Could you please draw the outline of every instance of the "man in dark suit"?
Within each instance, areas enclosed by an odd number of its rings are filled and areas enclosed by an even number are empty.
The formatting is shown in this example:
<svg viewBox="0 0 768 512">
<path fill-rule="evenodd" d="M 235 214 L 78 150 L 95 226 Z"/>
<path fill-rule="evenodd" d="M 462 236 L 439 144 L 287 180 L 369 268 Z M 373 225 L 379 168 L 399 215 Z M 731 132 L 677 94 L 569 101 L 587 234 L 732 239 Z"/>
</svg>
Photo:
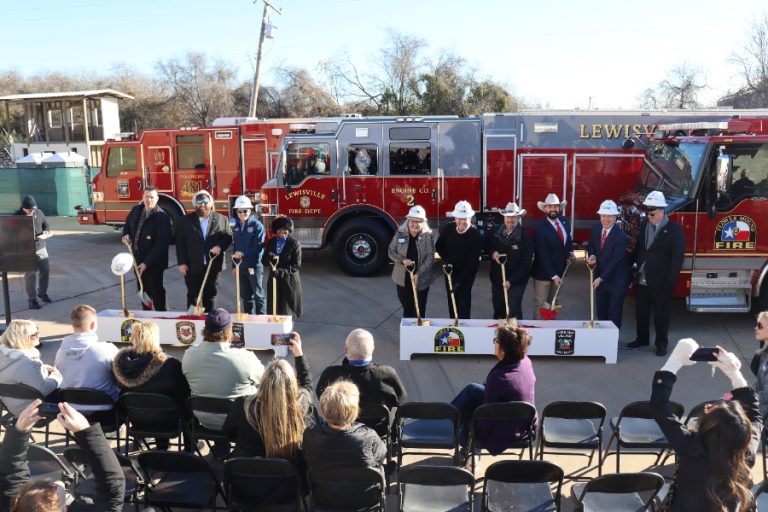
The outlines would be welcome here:
<svg viewBox="0 0 768 512">
<path fill-rule="evenodd" d="M 151 299 L 155 310 L 160 311 L 166 311 L 166 293 L 163 283 L 163 274 L 168 265 L 168 252 L 171 236 L 171 222 L 169 217 L 158 205 L 158 193 L 156 187 L 145 187 L 142 202 L 132 208 L 123 227 L 123 243 L 131 245 L 144 289 Z M 142 304 L 143 309 L 150 309 Z"/>
<path fill-rule="evenodd" d="M 588 246 L 588 255 L 587 264 L 595 266 L 593 286 L 595 290 L 595 302 L 598 320 L 609 320 L 621 329 L 624 298 L 630 282 L 629 256 L 627 252 L 628 241 L 625 233 L 616 223 L 620 212 L 615 202 L 610 199 L 602 202 L 597 213 L 600 215 L 600 224 L 593 227 Z"/>
<path fill-rule="evenodd" d="M 534 319 L 541 319 L 539 308 L 545 307 L 545 303 L 550 303 L 557 287 L 560 283 L 567 263 L 574 260 L 573 245 L 569 230 L 569 223 L 565 217 L 559 215 L 561 209 L 567 205 L 566 201 L 560 201 L 556 194 L 549 194 L 544 201 L 537 201 L 538 208 L 547 215 L 546 219 L 542 220 L 534 231 L 534 240 L 535 256 L 533 264 L 533 272 L 535 299 L 534 312 Z"/>
<path fill-rule="evenodd" d="M 224 265 L 223 253 L 232 243 L 232 233 L 227 217 L 214 211 L 214 202 L 210 193 L 200 189 L 192 199 L 196 211 L 185 216 L 180 220 L 176 236 L 176 247 L 179 271 L 184 277 L 187 288 L 187 306 L 195 304 L 206 270 L 211 258 L 217 257 L 222 261 L 211 263 L 210 273 L 203 289 L 202 304 L 206 312 L 214 311 L 216 302 L 218 276 Z"/>
<path fill-rule="evenodd" d="M 681 225 L 669 219 L 665 214 L 666 201 L 662 192 L 654 191 L 648 194 L 643 204 L 648 215 L 641 224 L 633 259 L 638 267 L 636 304 L 637 338 L 626 347 L 633 349 L 649 345 L 649 329 L 651 310 L 654 316 L 656 355 L 661 357 L 667 354 L 668 331 L 670 320 L 671 299 L 683 264 L 685 247 L 684 233 Z"/>
</svg>

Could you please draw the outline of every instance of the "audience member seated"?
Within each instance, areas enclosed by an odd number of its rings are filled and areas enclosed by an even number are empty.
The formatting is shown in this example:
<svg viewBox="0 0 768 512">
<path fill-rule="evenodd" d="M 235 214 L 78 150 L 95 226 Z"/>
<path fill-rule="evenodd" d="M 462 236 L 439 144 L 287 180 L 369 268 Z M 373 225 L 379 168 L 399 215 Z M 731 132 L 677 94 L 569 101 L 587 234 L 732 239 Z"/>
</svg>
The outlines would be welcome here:
<svg viewBox="0 0 768 512">
<path fill-rule="evenodd" d="M 698 344 L 691 338 L 680 340 L 664 366 L 653 377 L 651 401 L 657 423 L 675 451 L 677 466 L 672 482 L 661 509 L 671 511 L 740 511 L 753 510 L 753 497 L 750 491 L 751 484 L 750 469 L 753 465 L 763 426 L 756 392 L 747 383 L 740 370 L 741 362 L 734 354 L 718 346 L 715 353 L 717 360 L 711 363 L 713 367 L 720 369 L 729 380 L 733 389 L 724 396 L 725 400 L 715 400 L 705 406 L 695 429 L 689 430 L 672 412 L 670 397 L 677 373 L 682 367 L 696 364 L 690 358 L 698 348 Z"/>
<path fill-rule="evenodd" d="M 466 386 L 451 403 L 459 409 L 461 422 L 460 442 L 463 447 L 467 447 L 472 416 L 476 408 L 483 404 L 513 401 L 524 401 L 535 405 L 535 386 L 536 380 L 531 361 L 526 355 L 531 342 L 531 335 L 524 328 L 505 326 L 500 326 L 496 331 L 493 341 L 495 354 L 499 361 L 490 371 L 484 384 L 472 383 Z M 483 442 L 483 447 L 495 454 L 501 452 L 512 444 L 522 439 L 527 433 L 527 423 L 506 422 L 500 423 L 480 423 L 477 427 L 477 435 Z"/>
<path fill-rule="evenodd" d="M 134 322 L 131 333 L 131 347 L 124 348 L 119 351 L 112 362 L 112 369 L 118 385 L 123 392 L 132 392 L 155 393 L 173 398 L 183 415 L 186 410 L 186 401 L 190 394 L 190 387 L 182 371 L 181 361 L 165 354 L 160 345 L 158 324 L 152 321 Z M 169 440 L 157 440 L 158 448 L 167 449 Z"/>
<path fill-rule="evenodd" d="M 392 411 L 398 406 L 403 404 L 408 400 L 406 391 L 400 378 L 395 369 L 389 366 L 372 362 L 374 347 L 374 340 L 372 335 L 369 331 L 357 328 L 351 331 L 345 341 L 345 357 L 341 365 L 330 366 L 323 371 L 317 384 L 316 393 L 318 397 L 322 396 L 326 388 L 338 380 L 345 379 L 355 384 L 359 390 L 361 402 L 381 403 Z"/>
<path fill-rule="evenodd" d="M 78 305 L 72 309 L 70 317 L 74 334 L 64 337 L 55 357 L 55 367 L 61 372 L 63 379 L 62 388 L 86 388 L 104 392 L 114 400 L 118 399 L 119 389 L 112 371 L 112 362 L 119 349 L 114 344 L 99 340 L 96 333 L 97 321 L 97 311 L 89 305 Z M 105 405 L 78 405 L 77 409 L 88 416 L 92 422 L 102 422 L 105 426 L 114 424 L 114 412 Z"/>
<path fill-rule="evenodd" d="M 30 475 L 27 456 L 31 428 L 43 418 L 38 413 L 39 400 L 35 400 L 19 413 L 15 426 L 7 429 L 0 450 L 0 510 L 7 510 L 10 503 L 12 512 L 53 512 L 66 511 L 75 512 L 84 510 L 114 512 L 122 511 L 125 488 L 125 478 L 118 460 L 98 424 L 90 425 L 86 418 L 65 402 L 59 404 L 58 422 L 63 428 L 72 433 L 77 444 L 85 451 L 91 465 L 96 482 L 93 501 L 75 499 L 70 505 L 63 482 L 53 482 L 49 479 L 45 480 L 30 481 Z"/>
<path fill-rule="evenodd" d="M 304 358 L 299 333 L 293 332 L 290 347 L 294 357 L 296 370 L 284 359 L 277 359 L 270 362 L 263 373 L 258 393 L 245 397 L 237 397 L 227 417 L 222 429 L 230 440 L 236 443 L 233 456 L 242 457 L 264 456 L 284 458 L 295 463 L 299 463 L 299 449 L 305 429 L 315 424 L 315 414 L 311 392 L 311 372 L 308 361 Z"/>
<path fill-rule="evenodd" d="M 243 348 L 234 348 L 230 346 L 232 338 L 231 316 L 226 310 L 219 308 L 207 313 L 202 335 L 203 341 L 200 345 L 188 347 L 182 359 L 182 370 L 188 382 L 192 395 L 230 399 L 255 394 L 258 390 L 264 369 L 263 365 L 253 353 Z M 204 427 L 217 430 L 222 428 L 226 416 L 217 414 L 198 413 L 197 418 Z M 220 458 L 226 457 L 229 451 L 229 446 L 219 442 L 214 444 L 213 453 Z"/>
<path fill-rule="evenodd" d="M 62 374 L 52 366 L 45 364 L 41 361 L 39 351 L 35 348 L 39 343 L 39 332 L 35 322 L 28 320 L 11 320 L 0 340 L 0 383 L 7 384 L 24 384 L 37 390 L 43 395 L 47 396 L 56 390 L 62 380 Z M 30 400 L 21 400 L 4 397 L 2 401 L 8 409 L 14 416 L 18 416 L 29 404 Z"/>
<path fill-rule="evenodd" d="M 355 422 L 359 412 L 360 391 L 352 382 L 342 380 L 327 387 L 320 397 L 320 408 L 324 421 L 304 432 L 302 450 L 305 463 L 308 469 L 343 467 L 369 467 L 382 470 L 386 454 L 386 446 L 374 430 L 360 423 Z"/>
</svg>

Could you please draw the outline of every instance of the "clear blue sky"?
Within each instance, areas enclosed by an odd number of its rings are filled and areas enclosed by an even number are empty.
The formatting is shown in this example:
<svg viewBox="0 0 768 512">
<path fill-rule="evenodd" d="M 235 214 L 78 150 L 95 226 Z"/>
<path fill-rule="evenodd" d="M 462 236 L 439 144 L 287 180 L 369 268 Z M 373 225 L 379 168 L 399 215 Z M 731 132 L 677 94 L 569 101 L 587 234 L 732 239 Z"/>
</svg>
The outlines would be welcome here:
<svg viewBox="0 0 768 512">
<path fill-rule="evenodd" d="M 271 18 L 278 28 L 276 38 L 265 43 L 263 84 L 273 81 L 272 71 L 279 66 L 302 67 L 313 71 L 317 62 L 348 52 L 359 66 L 375 65 L 377 50 L 386 44 L 388 28 L 425 39 L 430 57 L 445 49 L 456 52 L 478 69 L 478 76 L 500 81 L 527 100 L 553 108 L 589 107 L 610 108 L 631 108 L 644 88 L 657 84 L 668 71 L 684 61 L 701 69 L 709 87 L 699 98 L 710 104 L 728 88 L 735 89 L 739 85 L 738 68 L 727 60 L 731 53 L 739 51 L 746 41 L 751 22 L 768 11 L 766 0 L 649 2 L 552 0 L 527 1 L 503 0 L 273 0 L 284 12 Z M 14 69 L 25 75 L 54 70 L 101 73 L 113 63 L 124 63 L 152 74 L 155 62 L 196 50 L 235 64 L 243 81 L 252 75 L 263 4 L 247 0 L 0 0 L 5 44 L 0 70 Z"/>
</svg>

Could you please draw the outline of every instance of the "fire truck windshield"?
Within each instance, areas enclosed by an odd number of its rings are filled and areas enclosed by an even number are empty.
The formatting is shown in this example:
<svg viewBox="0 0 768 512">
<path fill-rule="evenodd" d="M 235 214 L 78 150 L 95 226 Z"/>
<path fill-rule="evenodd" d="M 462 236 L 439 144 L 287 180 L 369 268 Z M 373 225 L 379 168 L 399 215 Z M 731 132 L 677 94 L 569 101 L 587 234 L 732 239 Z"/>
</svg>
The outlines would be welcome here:
<svg viewBox="0 0 768 512">
<path fill-rule="evenodd" d="M 656 141 L 650 147 L 646 154 L 643 168 L 640 179 L 641 187 L 647 190 L 659 190 L 667 196 L 687 197 L 696 182 L 701 172 L 704 154 L 707 148 L 706 144 L 689 142 L 671 143 L 663 141 Z"/>
</svg>

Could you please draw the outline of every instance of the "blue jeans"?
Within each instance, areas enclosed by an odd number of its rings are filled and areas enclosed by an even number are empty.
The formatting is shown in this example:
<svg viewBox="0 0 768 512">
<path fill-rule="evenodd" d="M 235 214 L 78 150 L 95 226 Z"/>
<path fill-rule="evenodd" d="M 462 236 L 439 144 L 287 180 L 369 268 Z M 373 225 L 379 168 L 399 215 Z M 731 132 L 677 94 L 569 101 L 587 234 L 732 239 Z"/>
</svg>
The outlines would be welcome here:
<svg viewBox="0 0 768 512">
<path fill-rule="evenodd" d="M 484 400 L 485 388 L 484 384 L 472 383 L 466 386 L 454 399 L 451 403 L 459 410 L 461 423 L 460 430 L 460 445 L 466 447 L 468 443 L 471 423 L 473 414 L 476 408 L 483 404 Z"/>
<path fill-rule="evenodd" d="M 263 265 L 260 264 L 254 267 L 241 268 L 240 275 L 240 293 L 243 303 L 243 309 L 245 313 L 262 315 L 266 313 L 266 301 L 263 286 Z"/>
</svg>

